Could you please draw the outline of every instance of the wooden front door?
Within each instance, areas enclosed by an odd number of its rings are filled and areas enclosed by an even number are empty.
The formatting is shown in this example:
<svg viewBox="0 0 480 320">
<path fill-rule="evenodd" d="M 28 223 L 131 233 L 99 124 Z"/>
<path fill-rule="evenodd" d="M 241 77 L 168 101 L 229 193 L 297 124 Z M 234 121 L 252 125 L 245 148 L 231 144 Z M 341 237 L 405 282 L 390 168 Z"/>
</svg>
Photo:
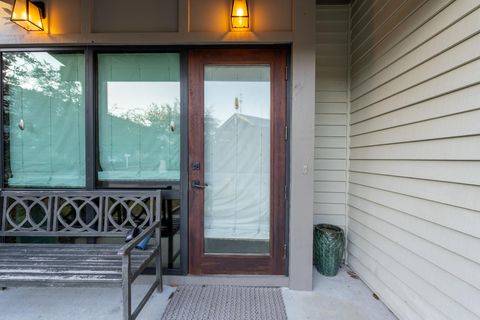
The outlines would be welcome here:
<svg viewBox="0 0 480 320">
<path fill-rule="evenodd" d="M 189 270 L 191 274 L 267 274 L 278 275 L 285 274 L 286 248 L 285 244 L 286 136 L 286 49 L 199 49 L 189 52 L 189 252 Z"/>
</svg>

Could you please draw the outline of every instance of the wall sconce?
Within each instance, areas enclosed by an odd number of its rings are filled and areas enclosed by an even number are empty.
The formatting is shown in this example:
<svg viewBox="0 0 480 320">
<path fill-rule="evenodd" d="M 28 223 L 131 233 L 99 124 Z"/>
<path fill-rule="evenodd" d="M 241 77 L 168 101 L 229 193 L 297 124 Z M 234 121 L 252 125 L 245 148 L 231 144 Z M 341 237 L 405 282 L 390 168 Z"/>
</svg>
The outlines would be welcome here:
<svg viewBox="0 0 480 320">
<path fill-rule="evenodd" d="M 28 31 L 43 31 L 44 27 L 42 19 L 45 19 L 45 7 L 44 3 L 40 1 L 20 0 L 15 0 L 13 5 L 11 18 L 10 20 L 18 25 Z"/>
<path fill-rule="evenodd" d="M 249 18 L 250 18 L 249 13 L 248 7 L 247 0 L 233 0 L 231 15 L 231 25 L 232 31 L 242 31 L 250 29 Z"/>
</svg>

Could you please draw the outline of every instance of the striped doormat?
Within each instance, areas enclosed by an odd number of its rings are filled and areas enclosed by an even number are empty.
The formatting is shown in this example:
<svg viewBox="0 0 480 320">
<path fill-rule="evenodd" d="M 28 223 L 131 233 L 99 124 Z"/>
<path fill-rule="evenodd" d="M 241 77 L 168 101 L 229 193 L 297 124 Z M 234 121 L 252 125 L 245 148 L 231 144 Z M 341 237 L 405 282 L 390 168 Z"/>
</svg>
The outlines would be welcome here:
<svg viewBox="0 0 480 320">
<path fill-rule="evenodd" d="M 287 320 L 284 302 L 282 296 L 281 289 L 277 288 L 256 287 L 223 286 L 219 285 L 187 285 L 183 286 L 179 286 L 171 298 L 163 315 L 161 320 L 273 320 Z"/>
</svg>

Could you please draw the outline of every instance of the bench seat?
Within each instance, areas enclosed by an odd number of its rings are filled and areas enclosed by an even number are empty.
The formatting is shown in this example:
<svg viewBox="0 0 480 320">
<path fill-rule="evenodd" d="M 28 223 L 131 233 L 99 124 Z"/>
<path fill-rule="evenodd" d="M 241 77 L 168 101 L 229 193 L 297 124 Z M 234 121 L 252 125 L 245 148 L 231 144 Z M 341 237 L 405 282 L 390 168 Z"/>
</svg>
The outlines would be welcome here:
<svg viewBox="0 0 480 320">
<path fill-rule="evenodd" d="M 92 285 L 113 286 L 122 286 L 122 256 L 117 253 L 122 245 L 70 244 L 0 244 L 0 286 L 77 286 L 81 284 L 91 283 Z M 135 273 L 155 251 L 152 247 L 145 250 L 133 249 L 131 256 L 131 272 Z"/>
<path fill-rule="evenodd" d="M 122 291 L 123 320 L 135 320 L 155 290 L 162 291 L 161 233 L 161 190 L 97 190 L 93 191 L 73 190 L 50 190 L 4 191 L 0 192 L 0 287 L 120 287 Z M 132 284 L 150 263 L 155 266 L 155 280 L 136 307 L 132 309 Z M 61 243 L 64 238 L 93 239 L 95 243 L 98 238 L 117 239 L 109 242 L 119 244 L 99 244 L 37 243 L 47 238 L 58 238 Z M 141 232 L 125 244 L 125 236 L 135 228 Z M 5 243 L 8 238 L 19 238 L 24 241 L 27 237 L 31 243 Z M 150 244 L 144 251 L 135 247 L 147 239 L 151 239 Z"/>
</svg>

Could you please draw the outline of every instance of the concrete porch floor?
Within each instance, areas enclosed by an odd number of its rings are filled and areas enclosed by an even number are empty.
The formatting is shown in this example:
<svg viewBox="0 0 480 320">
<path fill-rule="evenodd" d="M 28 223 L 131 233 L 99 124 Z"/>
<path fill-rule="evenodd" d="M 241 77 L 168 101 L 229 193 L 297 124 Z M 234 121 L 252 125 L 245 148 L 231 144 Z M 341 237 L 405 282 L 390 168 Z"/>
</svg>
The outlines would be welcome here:
<svg viewBox="0 0 480 320">
<path fill-rule="evenodd" d="M 10 288 L 4 291 L 0 291 L 0 319 L 19 320 L 63 320 L 67 319 L 86 320 L 116 320 L 121 319 L 121 293 L 119 288 Z M 349 276 L 343 267 L 336 277 L 323 277 L 314 270 L 314 291 L 306 292 L 283 289 L 283 294 L 289 320 L 317 319 L 322 320 L 340 320 L 344 319 L 353 320 L 392 320 L 397 319 L 381 301 L 374 299 L 370 290 L 362 281 Z M 159 320 L 167 304 L 169 295 L 175 291 L 175 287 L 165 286 L 162 294 L 155 293 L 145 307 L 138 319 L 143 320 Z M 141 283 L 134 286 L 134 297 L 138 301 L 141 294 L 149 287 L 145 284 Z M 147 280 L 143 278 L 140 282 Z"/>
<path fill-rule="evenodd" d="M 289 320 L 397 320 L 395 316 L 381 301 L 374 298 L 371 290 L 361 280 L 352 278 L 347 272 L 346 268 L 342 267 L 336 277 L 326 277 L 321 275 L 314 269 L 314 276 L 313 291 L 296 291 L 287 289 L 283 289 L 283 296 Z"/>
</svg>

